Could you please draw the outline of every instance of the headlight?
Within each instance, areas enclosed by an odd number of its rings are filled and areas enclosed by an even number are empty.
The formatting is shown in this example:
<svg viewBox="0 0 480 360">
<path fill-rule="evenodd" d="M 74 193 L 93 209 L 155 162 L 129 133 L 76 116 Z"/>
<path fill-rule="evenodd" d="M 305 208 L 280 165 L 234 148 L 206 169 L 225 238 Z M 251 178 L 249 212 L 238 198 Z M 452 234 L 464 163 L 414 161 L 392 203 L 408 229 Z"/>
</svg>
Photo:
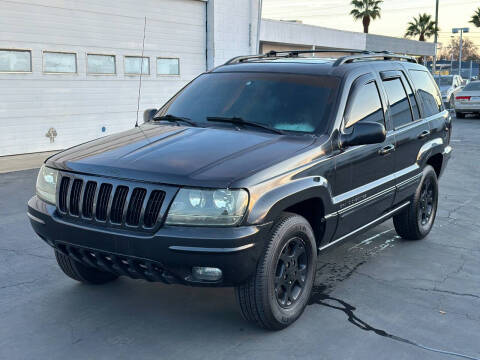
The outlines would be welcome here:
<svg viewBox="0 0 480 360">
<path fill-rule="evenodd" d="M 36 188 L 36 192 L 37 196 L 43 200 L 55 205 L 56 203 L 56 187 L 58 176 L 58 171 L 47 167 L 44 164 L 40 169 L 37 179 Z"/>
<path fill-rule="evenodd" d="M 238 224 L 245 212 L 248 204 L 249 197 L 247 191 L 241 189 L 237 190 L 222 189 L 218 190 L 214 190 L 192 189 L 184 188 L 179 191 L 174 200 L 167 215 L 166 224 L 171 225 L 212 226 L 232 226 Z"/>
</svg>

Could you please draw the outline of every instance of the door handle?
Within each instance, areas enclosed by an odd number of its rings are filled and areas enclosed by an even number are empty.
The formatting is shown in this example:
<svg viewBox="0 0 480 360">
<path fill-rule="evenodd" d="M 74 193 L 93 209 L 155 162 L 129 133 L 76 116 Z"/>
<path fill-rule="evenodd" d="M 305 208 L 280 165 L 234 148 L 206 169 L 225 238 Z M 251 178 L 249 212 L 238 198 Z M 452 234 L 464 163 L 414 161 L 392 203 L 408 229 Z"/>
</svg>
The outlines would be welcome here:
<svg viewBox="0 0 480 360">
<path fill-rule="evenodd" d="M 392 144 L 390 144 L 380 149 L 378 152 L 381 155 L 385 155 L 395 150 L 395 146 Z"/>
<path fill-rule="evenodd" d="M 423 131 L 418 135 L 418 139 L 420 139 L 424 138 L 430 134 L 430 130 L 425 130 Z"/>
</svg>

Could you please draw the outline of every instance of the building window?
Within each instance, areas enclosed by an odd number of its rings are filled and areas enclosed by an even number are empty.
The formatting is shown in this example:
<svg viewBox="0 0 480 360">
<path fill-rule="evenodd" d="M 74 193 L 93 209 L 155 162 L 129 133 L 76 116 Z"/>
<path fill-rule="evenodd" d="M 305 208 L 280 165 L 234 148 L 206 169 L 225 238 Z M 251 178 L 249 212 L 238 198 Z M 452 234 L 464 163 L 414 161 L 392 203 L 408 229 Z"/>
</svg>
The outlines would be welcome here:
<svg viewBox="0 0 480 360">
<path fill-rule="evenodd" d="M 124 70 L 125 74 L 130 75 L 140 75 L 141 72 L 144 76 L 150 74 L 150 60 L 148 57 L 132 56 L 126 56 L 124 64 L 125 69 Z"/>
<path fill-rule="evenodd" d="M 179 59 L 177 58 L 157 58 L 157 75 L 178 75 L 180 74 L 179 63 Z"/>
<path fill-rule="evenodd" d="M 87 54 L 87 74 L 98 74 L 111 75 L 116 73 L 115 55 L 105 55 L 91 54 Z"/>
<path fill-rule="evenodd" d="M 31 72 L 31 51 L 27 50 L 0 50 L 0 72 Z"/>
<path fill-rule="evenodd" d="M 76 53 L 56 52 L 45 51 L 43 54 L 43 71 L 46 73 L 77 73 L 77 68 Z"/>
</svg>

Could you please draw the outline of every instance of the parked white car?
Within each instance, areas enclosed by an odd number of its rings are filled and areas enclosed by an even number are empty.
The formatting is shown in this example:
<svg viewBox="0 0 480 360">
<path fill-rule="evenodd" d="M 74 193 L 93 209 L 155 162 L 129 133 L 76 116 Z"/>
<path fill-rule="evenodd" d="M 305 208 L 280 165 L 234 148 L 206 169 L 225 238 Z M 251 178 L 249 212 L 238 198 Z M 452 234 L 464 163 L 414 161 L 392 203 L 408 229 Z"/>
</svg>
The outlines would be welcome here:
<svg viewBox="0 0 480 360">
<path fill-rule="evenodd" d="M 442 99 L 446 107 L 452 109 L 454 108 L 455 96 L 461 89 L 462 85 L 464 85 L 462 77 L 458 75 L 438 75 L 440 76 L 435 76 L 435 80 L 440 89 L 441 93 Z"/>
<path fill-rule="evenodd" d="M 473 113 L 480 114 L 480 81 L 476 80 L 471 82 L 465 86 L 462 90 L 455 95 L 455 110 L 457 118 L 464 118 L 466 113 Z"/>
</svg>

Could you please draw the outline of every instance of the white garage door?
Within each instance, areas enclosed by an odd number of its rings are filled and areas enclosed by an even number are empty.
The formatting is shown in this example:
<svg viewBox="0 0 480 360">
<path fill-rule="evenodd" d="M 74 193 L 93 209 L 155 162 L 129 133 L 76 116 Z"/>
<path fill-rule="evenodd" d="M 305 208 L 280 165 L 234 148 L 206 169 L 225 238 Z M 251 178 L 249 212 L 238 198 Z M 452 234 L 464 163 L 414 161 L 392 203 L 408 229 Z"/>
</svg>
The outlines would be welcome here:
<svg viewBox="0 0 480 360">
<path fill-rule="evenodd" d="M 206 68 L 206 18 L 206 2 L 194 0 L 32 0 L 28 1 L 0 0 L 0 141 L 0 156 L 6 155 L 63 149 L 99 137 L 133 127 L 136 115 L 144 20 L 147 15 L 147 22 L 141 109 L 160 106 L 180 88 Z"/>
</svg>

